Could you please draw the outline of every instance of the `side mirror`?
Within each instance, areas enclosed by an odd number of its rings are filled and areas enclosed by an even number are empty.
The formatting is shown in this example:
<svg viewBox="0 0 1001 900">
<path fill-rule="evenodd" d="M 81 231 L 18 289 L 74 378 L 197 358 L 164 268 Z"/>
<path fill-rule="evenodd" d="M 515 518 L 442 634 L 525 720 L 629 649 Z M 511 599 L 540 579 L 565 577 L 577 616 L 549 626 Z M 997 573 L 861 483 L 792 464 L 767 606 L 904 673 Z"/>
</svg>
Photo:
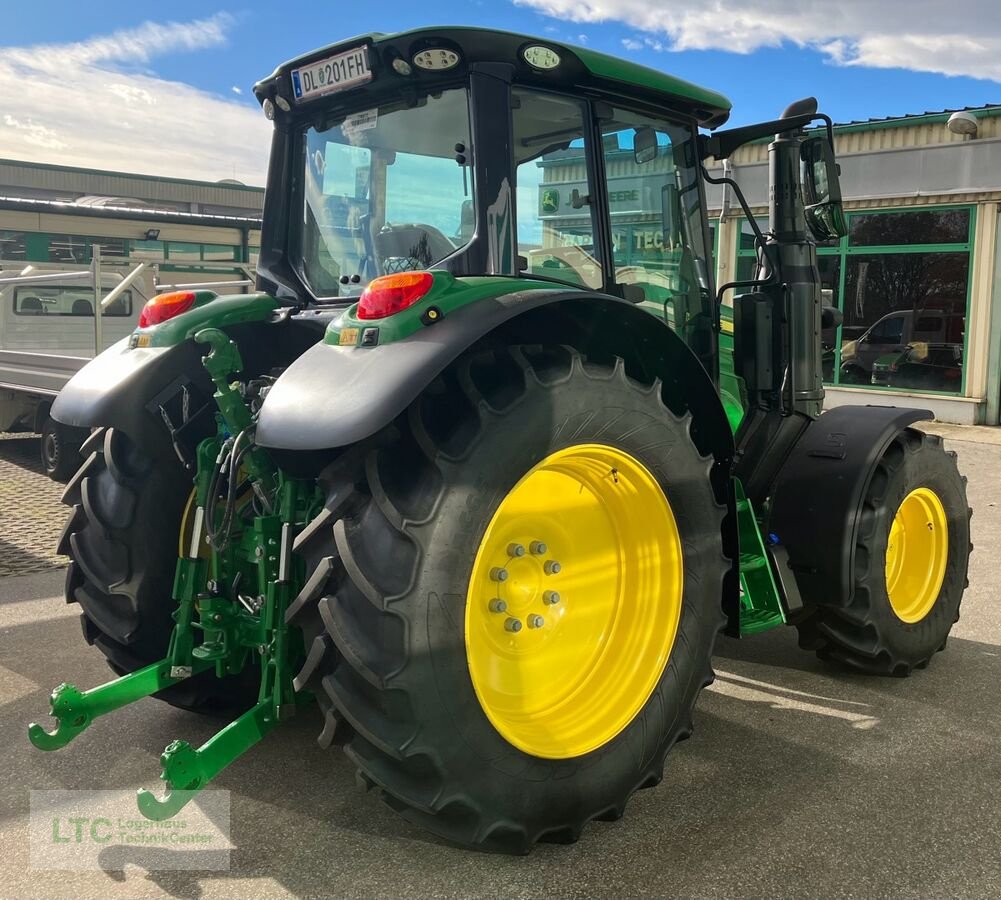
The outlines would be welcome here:
<svg viewBox="0 0 1001 900">
<path fill-rule="evenodd" d="M 665 246 L 677 247 L 681 242 L 680 203 L 680 196 L 678 186 L 669 182 L 664 184 L 661 190 L 663 242 Z"/>
<path fill-rule="evenodd" d="M 847 225 L 843 210 L 839 177 L 841 169 L 836 162 L 833 149 L 825 134 L 807 137 L 801 145 L 802 179 L 806 222 L 817 241 L 835 240 L 847 234 Z"/>
<path fill-rule="evenodd" d="M 633 144 L 634 160 L 637 165 L 642 165 L 652 161 L 657 157 L 658 148 L 656 131 L 649 126 L 645 126 L 635 129 Z"/>
</svg>

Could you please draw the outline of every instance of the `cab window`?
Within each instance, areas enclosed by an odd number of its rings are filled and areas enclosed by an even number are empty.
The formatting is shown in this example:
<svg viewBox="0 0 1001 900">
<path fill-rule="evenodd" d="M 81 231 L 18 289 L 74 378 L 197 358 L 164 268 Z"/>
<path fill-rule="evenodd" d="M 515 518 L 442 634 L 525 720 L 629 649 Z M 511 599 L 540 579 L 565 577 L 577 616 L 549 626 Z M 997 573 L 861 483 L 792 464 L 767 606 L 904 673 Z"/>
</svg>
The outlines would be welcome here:
<svg viewBox="0 0 1001 900">
<path fill-rule="evenodd" d="M 610 118 L 602 122 L 602 146 L 613 249 L 614 279 L 622 296 L 645 305 L 662 316 L 697 352 L 711 345 L 710 288 L 701 199 L 695 165 L 694 134 L 690 128 L 631 111 L 614 108 Z"/>
<path fill-rule="evenodd" d="M 516 167 L 516 225 L 520 271 L 601 290 L 603 285 L 603 273 L 594 238 L 593 215 L 584 141 L 586 107 L 576 100 L 516 87 L 512 93 L 514 150 Z"/>
</svg>

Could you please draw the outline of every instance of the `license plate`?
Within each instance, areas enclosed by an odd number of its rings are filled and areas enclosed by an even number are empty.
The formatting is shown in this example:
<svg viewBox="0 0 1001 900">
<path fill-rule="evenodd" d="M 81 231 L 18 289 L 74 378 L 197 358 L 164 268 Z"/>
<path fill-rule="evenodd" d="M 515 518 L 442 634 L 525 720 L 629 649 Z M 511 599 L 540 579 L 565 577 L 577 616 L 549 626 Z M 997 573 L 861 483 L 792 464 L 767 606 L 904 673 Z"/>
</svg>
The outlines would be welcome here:
<svg viewBox="0 0 1001 900">
<path fill-rule="evenodd" d="M 368 47 L 361 46 L 300 68 L 291 72 L 294 99 L 299 102 L 366 83 L 373 79 L 368 60 Z"/>
</svg>

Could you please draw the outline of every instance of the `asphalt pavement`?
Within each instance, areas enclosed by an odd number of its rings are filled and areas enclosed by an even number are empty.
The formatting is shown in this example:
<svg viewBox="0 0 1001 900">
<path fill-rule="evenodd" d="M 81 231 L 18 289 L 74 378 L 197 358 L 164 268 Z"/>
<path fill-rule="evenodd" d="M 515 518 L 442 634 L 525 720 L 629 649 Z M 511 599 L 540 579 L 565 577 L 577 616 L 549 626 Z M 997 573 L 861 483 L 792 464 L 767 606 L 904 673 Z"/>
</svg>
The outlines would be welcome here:
<svg viewBox="0 0 1001 900">
<path fill-rule="evenodd" d="M 145 699 L 99 721 L 67 748 L 46 754 L 28 745 L 26 723 L 46 720 L 48 690 L 63 679 L 88 687 L 108 678 L 101 656 L 81 639 L 76 608 L 63 604 L 61 569 L 0 579 L 0 897 L 78 898 L 463 897 L 995 897 L 1001 895 L 1001 615 L 996 585 L 1001 545 L 1001 431 L 943 429 L 969 479 L 975 549 L 963 611 L 946 651 L 909 679 L 876 679 L 844 674 L 798 649 L 794 631 L 786 629 L 719 645 L 716 682 L 699 701 L 694 737 L 671 753 L 663 783 L 635 795 L 621 821 L 591 824 L 573 846 L 541 845 L 528 857 L 487 856 L 449 847 L 413 828 L 356 785 L 351 765 L 337 750 L 323 751 L 315 744 L 315 714 L 302 715 L 272 734 L 218 778 L 215 787 L 231 791 L 233 852 L 228 872 L 156 872 L 130 866 L 119 872 L 56 872 L 30 869 L 26 836 L 29 789 L 155 787 L 160 750 L 175 737 L 199 745 L 219 724 Z"/>
</svg>

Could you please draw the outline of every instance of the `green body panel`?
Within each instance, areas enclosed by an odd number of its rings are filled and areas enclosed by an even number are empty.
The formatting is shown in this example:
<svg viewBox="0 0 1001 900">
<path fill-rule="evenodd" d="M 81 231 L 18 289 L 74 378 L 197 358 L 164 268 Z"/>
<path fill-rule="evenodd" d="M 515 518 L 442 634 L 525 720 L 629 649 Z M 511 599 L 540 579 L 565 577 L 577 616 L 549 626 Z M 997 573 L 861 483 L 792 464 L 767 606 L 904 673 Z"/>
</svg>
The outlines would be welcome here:
<svg viewBox="0 0 1001 900">
<path fill-rule="evenodd" d="M 731 429 L 735 434 L 743 418 L 745 410 L 743 380 L 735 373 L 732 308 L 721 307 L 721 330 L 719 336 L 719 391 Z"/>
<path fill-rule="evenodd" d="M 786 620 L 779 592 L 761 533 L 760 526 L 751 503 L 745 495 L 739 479 L 734 479 L 740 550 L 740 569 L 741 589 L 740 612 L 740 632 L 742 636 L 761 632 L 785 624 Z"/>
<path fill-rule="evenodd" d="M 574 53 L 595 77 L 607 79 L 645 90 L 661 91 L 675 97 L 680 97 L 715 111 L 730 111 L 732 104 L 728 98 L 712 90 L 698 86 L 660 71 L 623 59 L 607 55 L 594 50 L 559 43 Z"/>
<path fill-rule="evenodd" d="M 196 291 L 195 305 L 191 309 L 157 325 L 136 329 L 131 339 L 131 346 L 170 347 L 192 338 L 196 332 L 204 328 L 218 328 L 266 319 L 280 305 L 275 298 L 267 294 L 218 295 L 211 291 Z"/>
<path fill-rule="evenodd" d="M 456 310 L 476 302 L 519 291 L 564 289 L 572 292 L 575 287 L 544 281 L 492 276 L 456 277 L 445 271 L 432 271 L 433 285 L 427 294 L 411 307 L 384 319 L 358 319 L 356 303 L 329 325 L 324 337 L 324 342 L 331 345 L 358 346 L 360 351 L 367 348 L 359 346 L 361 334 L 366 328 L 378 328 L 378 344 L 382 345 L 403 339 L 426 327 L 433 327 L 433 321 L 429 326 L 422 318 L 431 307 L 438 310 L 442 319 Z"/>
</svg>

